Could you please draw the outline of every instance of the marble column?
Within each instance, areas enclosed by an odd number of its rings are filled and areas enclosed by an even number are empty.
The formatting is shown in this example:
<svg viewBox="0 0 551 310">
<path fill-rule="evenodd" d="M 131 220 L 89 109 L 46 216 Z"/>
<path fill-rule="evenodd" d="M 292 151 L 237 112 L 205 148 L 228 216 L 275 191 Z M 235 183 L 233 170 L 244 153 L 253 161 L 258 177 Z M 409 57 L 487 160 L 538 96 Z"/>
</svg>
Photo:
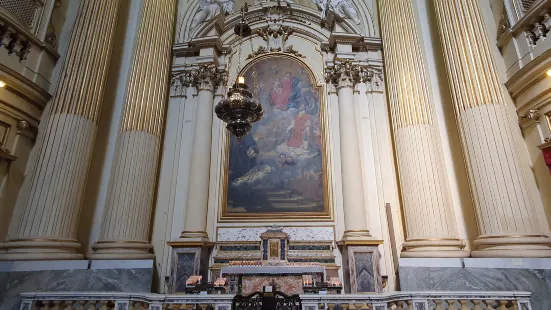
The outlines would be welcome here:
<svg viewBox="0 0 551 310">
<path fill-rule="evenodd" d="M 519 154 L 519 147 L 505 99 L 501 89 L 480 9 L 476 0 L 435 0 L 434 2 L 451 92 L 467 168 L 470 185 L 475 206 L 480 235 L 474 242 L 477 251 L 472 252 L 472 257 L 551 257 L 550 240 L 542 231 L 538 222 L 532 197 L 526 181 L 526 172 Z"/>
<path fill-rule="evenodd" d="M 191 159 L 187 197 L 183 231 L 180 237 L 190 241 L 208 242 L 209 238 L 206 230 L 209 188 L 212 133 L 212 128 L 214 112 L 214 98 L 215 92 L 222 80 L 224 74 L 218 70 L 214 64 L 201 64 L 199 68 L 193 71 L 191 85 L 197 88 L 198 94 L 198 100 L 193 141 L 193 147 L 191 153 Z"/>
<path fill-rule="evenodd" d="M 359 72 L 359 66 L 354 64 L 348 60 L 336 63 L 333 67 L 326 70 L 327 80 L 336 87 L 338 99 L 339 115 L 340 147 L 343 202 L 345 229 L 343 236 L 343 240 L 362 240 L 371 238 L 371 235 L 367 227 L 367 223 L 360 153 L 360 141 L 358 137 L 358 129 L 356 121 L 356 115 L 354 103 L 354 85 L 360 81 Z"/>
<path fill-rule="evenodd" d="M 67 55 L 64 62 L 56 92 L 47 109 L 47 117 L 41 125 L 35 152 L 37 160 L 26 177 L 10 226 L 7 239 L 0 247 L 5 252 L 0 255 L 0 260 L 80 259 L 84 256 L 76 252 L 80 245 L 77 240 L 77 228 L 83 194 L 95 136 L 99 112 L 103 98 L 106 77 L 109 64 L 120 0 L 89 0 L 82 1 L 73 30 Z"/>
<path fill-rule="evenodd" d="M 168 81 L 171 59 L 171 52 L 175 10 L 176 6 L 173 0 L 145 0 L 143 4 L 137 37 L 132 58 L 131 73 L 127 85 L 123 117 L 118 137 L 113 168 L 111 172 L 109 188 L 99 241 L 92 247 L 94 252 L 87 256 L 93 259 L 145 259 L 155 257 L 149 252 L 152 246 L 149 240 L 149 229 L 153 203 L 157 167 L 167 101 Z"/>
<path fill-rule="evenodd" d="M 462 250 L 464 242 L 458 238 L 455 215 L 452 206 L 451 193 L 446 170 L 430 84 L 423 50 L 419 36 L 412 0 L 379 0 L 382 36 L 385 48 L 385 69 L 388 86 L 388 92 L 397 157 L 407 236 L 401 257 L 468 257 L 469 253 Z M 411 21 L 407 23 L 400 22 L 398 18 Z"/>
</svg>

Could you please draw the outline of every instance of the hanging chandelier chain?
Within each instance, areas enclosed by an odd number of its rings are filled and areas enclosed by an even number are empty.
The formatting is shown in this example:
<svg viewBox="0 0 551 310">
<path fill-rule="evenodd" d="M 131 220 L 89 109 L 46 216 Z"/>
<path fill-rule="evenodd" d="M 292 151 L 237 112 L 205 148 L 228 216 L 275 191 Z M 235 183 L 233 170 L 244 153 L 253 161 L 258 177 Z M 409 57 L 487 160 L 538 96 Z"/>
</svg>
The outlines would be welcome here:
<svg viewBox="0 0 551 310">
<path fill-rule="evenodd" d="M 240 42 L 239 40 L 238 54 L 238 58 L 237 77 L 236 81 L 237 80 L 241 71 L 242 54 L 243 34 L 244 27 L 240 27 L 239 32 Z M 245 24 L 245 14 L 246 6 L 245 6 L 241 8 L 241 23 Z"/>
<path fill-rule="evenodd" d="M 255 97 L 257 101 L 259 101 L 258 92 L 259 92 L 258 87 L 257 74 L 255 65 L 253 63 L 252 68 L 253 86 L 254 99 Z M 249 39 L 251 50 L 252 53 L 254 50 L 253 44 L 252 41 L 252 35 Z"/>
<path fill-rule="evenodd" d="M 241 10 L 241 20 L 234 28 L 234 33 L 240 37 L 238 49 L 238 64 L 236 69 L 237 73 L 236 83 L 229 89 L 227 97 L 219 102 L 215 108 L 215 112 L 218 118 L 226 123 L 226 127 L 240 142 L 244 135 L 249 133 L 252 127 L 252 123 L 259 121 L 264 116 L 263 107 L 253 97 L 253 95 L 248 86 L 244 81 L 239 82 L 240 78 L 242 61 L 242 53 L 244 38 L 251 36 L 252 32 L 251 28 L 245 21 L 245 12 L 249 11 L 246 3 Z M 258 98 L 258 85 L 256 77 L 257 73 L 253 65 L 254 95 Z"/>
</svg>

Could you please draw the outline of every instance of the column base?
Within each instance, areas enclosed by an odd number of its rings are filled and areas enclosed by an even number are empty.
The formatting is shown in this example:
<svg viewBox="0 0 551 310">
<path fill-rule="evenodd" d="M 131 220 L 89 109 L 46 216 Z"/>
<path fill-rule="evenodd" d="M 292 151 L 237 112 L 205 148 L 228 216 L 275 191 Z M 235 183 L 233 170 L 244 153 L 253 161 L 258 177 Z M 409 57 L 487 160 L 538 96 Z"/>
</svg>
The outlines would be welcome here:
<svg viewBox="0 0 551 310">
<path fill-rule="evenodd" d="M 466 246 L 463 240 L 457 239 L 453 239 L 418 239 L 408 240 L 402 244 L 405 249 L 406 250 L 401 252 L 400 257 L 409 258 L 455 258 L 465 258 L 470 256 L 469 252 L 462 249 Z"/>
<path fill-rule="evenodd" d="M 368 240 L 372 240 L 373 238 L 369 230 L 345 230 L 342 237 L 342 241 L 355 241 Z"/>
<path fill-rule="evenodd" d="M 206 231 L 182 231 L 179 242 L 180 241 L 184 243 L 193 242 L 201 242 L 208 243 L 210 242 L 208 234 Z"/>
<path fill-rule="evenodd" d="M 83 255 L 76 252 L 81 246 L 79 243 L 74 240 L 41 239 L 40 239 L 23 239 L 19 240 L 11 240 L 1 243 L 0 244 L 0 261 L 15 260 L 75 260 L 84 259 Z"/>
<path fill-rule="evenodd" d="M 172 260 L 173 268 L 171 278 L 172 280 L 168 289 L 168 293 L 181 293 L 185 291 L 186 281 L 192 275 L 203 275 L 203 282 L 207 282 L 209 273 L 209 257 L 215 243 L 208 241 L 208 236 L 206 242 L 204 237 L 199 237 L 183 238 L 166 243 L 171 246 L 173 251 Z"/>
<path fill-rule="evenodd" d="M 472 257 L 492 258 L 501 257 L 509 257 L 513 258 L 528 257 L 542 258 L 545 257 L 551 257 L 551 239 L 544 235 L 528 235 L 524 236 L 479 236 L 474 242 L 476 250 L 471 253 Z"/>
<path fill-rule="evenodd" d="M 90 259 L 105 260 L 117 260 L 140 259 L 152 259 L 155 255 L 149 252 L 153 247 L 148 241 L 121 241 L 102 241 L 98 242 L 91 247 L 93 251 L 86 256 Z"/>
</svg>

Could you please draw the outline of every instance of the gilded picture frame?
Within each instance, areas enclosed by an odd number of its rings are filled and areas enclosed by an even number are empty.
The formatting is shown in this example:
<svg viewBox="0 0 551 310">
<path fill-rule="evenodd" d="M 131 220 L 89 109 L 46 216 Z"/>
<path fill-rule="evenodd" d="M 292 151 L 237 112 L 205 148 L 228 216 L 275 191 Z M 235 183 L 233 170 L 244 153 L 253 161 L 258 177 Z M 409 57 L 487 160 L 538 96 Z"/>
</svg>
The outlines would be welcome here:
<svg viewBox="0 0 551 310">
<path fill-rule="evenodd" d="M 229 132 L 224 129 L 225 141 L 222 157 L 221 178 L 219 195 L 218 222 L 292 222 L 296 221 L 307 222 L 320 222 L 333 221 L 334 217 L 334 209 L 332 195 L 332 183 L 331 164 L 331 155 L 327 146 L 329 134 L 328 102 L 326 98 L 326 90 L 323 83 L 319 81 L 321 76 L 317 78 L 309 65 L 301 59 L 292 55 L 278 52 L 272 52 L 253 58 L 241 71 L 240 76 L 245 76 L 252 67 L 260 62 L 268 59 L 275 60 L 279 58 L 293 61 L 304 68 L 307 73 L 314 88 L 318 90 L 319 96 L 319 111 L 321 134 L 321 161 L 323 180 L 323 210 L 315 212 L 263 212 L 259 213 L 239 212 L 231 212 L 228 207 L 228 193 L 230 154 L 230 145 L 231 137 Z"/>
</svg>

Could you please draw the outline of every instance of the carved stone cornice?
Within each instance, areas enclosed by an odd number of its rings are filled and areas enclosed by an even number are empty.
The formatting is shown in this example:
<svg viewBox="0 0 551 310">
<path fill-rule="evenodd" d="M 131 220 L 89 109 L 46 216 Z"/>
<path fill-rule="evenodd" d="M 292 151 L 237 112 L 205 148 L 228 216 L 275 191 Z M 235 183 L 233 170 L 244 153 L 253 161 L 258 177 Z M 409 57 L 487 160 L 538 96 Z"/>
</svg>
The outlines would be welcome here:
<svg viewBox="0 0 551 310">
<path fill-rule="evenodd" d="M 326 68 L 325 73 L 326 82 L 334 85 L 338 89 L 346 87 L 354 87 L 357 83 L 361 82 L 361 69 L 359 65 L 349 60 L 344 61 L 336 64 L 332 67 Z"/>
<path fill-rule="evenodd" d="M 272 51 L 273 52 L 268 51 L 268 49 L 263 46 L 259 46 L 256 51 L 255 51 L 247 56 L 247 59 L 252 59 L 256 57 L 264 54 L 273 53 L 280 53 L 292 55 L 301 58 L 307 58 L 297 50 L 295 49 L 293 45 L 288 45 L 290 46 L 287 46 L 282 50 L 274 52 Z"/>
</svg>

